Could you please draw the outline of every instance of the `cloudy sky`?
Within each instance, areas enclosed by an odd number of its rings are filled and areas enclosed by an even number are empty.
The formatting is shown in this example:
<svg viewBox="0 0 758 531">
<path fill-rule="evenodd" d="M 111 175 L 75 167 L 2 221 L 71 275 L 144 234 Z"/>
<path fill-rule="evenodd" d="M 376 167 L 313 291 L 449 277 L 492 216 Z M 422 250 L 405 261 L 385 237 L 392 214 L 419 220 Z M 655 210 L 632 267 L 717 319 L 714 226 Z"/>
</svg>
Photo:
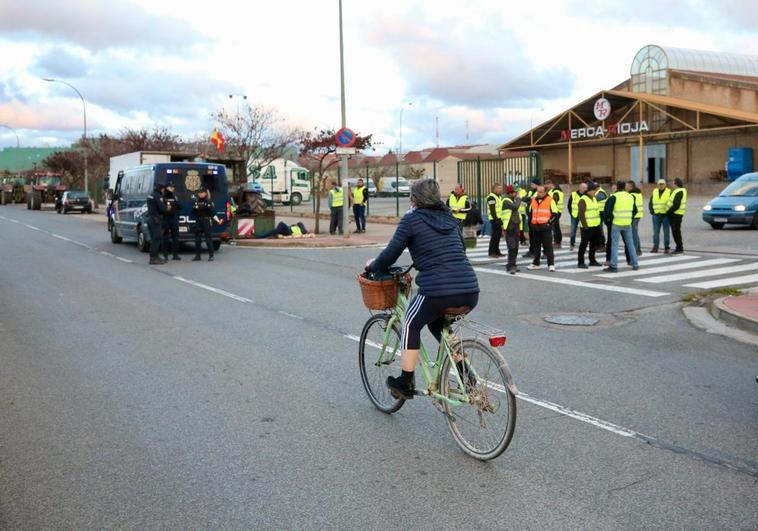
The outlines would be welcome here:
<svg viewBox="0 0 758 531">
<path fill-rule="evenodd" d="M 66 145 L 81 135 L 82 109 L 76 92 L 61 84 L 43 82 L 45 76 L 65 80 L 80 89 L 86 100 L 90 132 L 115 132 L 127 127 L 167 126 L 184 135 L 206 134 L 212 127 L 208 113 L 223 106 L 235 110 L 228 94 L 245 94 L 252 103 L 273 107 L 291 123 L 307 129 L 340 126 L 338 0 L 0 0 L 0 123 L 17 129 L 23 145 Z M 403 107 L 403 150 L 418 148 L 435 143 L 435 116 L 438 120 L 441 145 L 464 144 L 467 132 L 470 142 L 501 143 L 576 102 L 626 79 L 634 53 L 646 43 L 758 55 L 758 3 L 754 0 L 569 0 L 510 2 L 499 0 L 387 0 L 376 2 L 343 1 L 348 125 L 361 133 L 373 133 L 381 150 L 398 148 L 400 116 Z M 0 148 L 15 145 L 15 135 L 0 127 Z"/>
</svg>

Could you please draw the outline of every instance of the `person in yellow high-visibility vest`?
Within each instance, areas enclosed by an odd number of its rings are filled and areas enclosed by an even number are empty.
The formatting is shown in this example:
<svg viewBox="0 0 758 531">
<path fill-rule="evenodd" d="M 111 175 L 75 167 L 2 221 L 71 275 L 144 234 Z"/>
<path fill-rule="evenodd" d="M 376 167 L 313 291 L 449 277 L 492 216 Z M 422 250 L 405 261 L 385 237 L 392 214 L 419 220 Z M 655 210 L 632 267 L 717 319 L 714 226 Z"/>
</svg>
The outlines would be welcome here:
<svg viewBox="0 0 758 531">
<path fill-rule="evenodd" d="M 581 230 L 581 240 L 578 253 L 578 268 L 587 270 L 590 266 L 595 267 L 600 267 L 601 265 L 596 259 L 596 251 L 599 245 L 600 240 L 601 222 L 599 211 L 599 206 L 595 196 L 598 186 L 593 182 L 585 183 L 583 192 L 577 201 L 577 218 L 579 222 Z M 589 266 L 585 262 L 585 253 L 589 245 Z"/>
<path fill-rule="evenodd" d="M 562 234 L 560 226 L 560 220 L 563 210 L 564 194 L 559 185 L 557 185 L 551 180 L 547 180 L 545 183 L 545 187 L 548 193 L 552 198 L 557 210 L 552 223 L 553 239 L 553 246 L 556 248 L 561 248 L 562 244 Z"/>
<path fill-rule="evenodd" d="M 639 236 L 639 223 L 644 215 L 644 201 L 642 193 L 634 181 L 630 180 L 626 182 L 626 191 L 632 194 L 635 199 L 635 204 L 637 211 L 633 220 L 632 225 L 633 238 L 635 246 L 636 255 L 641 257 L 642 253 L 641 244 Z"/>
<path fill-rule="evenodd" d="M 682 219 L 685 213 L 687 198 L 687 191 L 683 186 L 683 181 L 679 178 L 674 178 L 674 187 L 671 193 L 667 204 L 669 208 L 667 212 L 670 222 L 672 234 L 676 246 L 672 254 L 680 254 L 684 252 L 681 230 Z"/>
<path fill-rule="evenodd" d="M 578 189 L 570 194 L 568 201 L 567 208 L 569 212 L 571 220 L 570 245 L 570 250 L 574 250 L 576 242 L 576 235 L 579 224 L 578 210 L 580 197 L 587 192 L 588 182 L 583 182 L 579 184 Z M 594 190 L 597 190 L 597 186 L 595 186 Z"/>
<path fill-rule="evenodd" d="M 337 230 L 341 236 L 343 233 L 343 208 L 345 200 L 345 194 L 343 189 L 339 185 L 335 179 L 332 183 L 332 188 L 329 192 L 328 197 L 328 205 L 330 209 L 330 226 L 329 231 L 333 236 Z"/>
<path fill-rule="evenodd" d="M 453 193 L 449 196 L 447 204 L 455 218 L 462 224 L 466 218 L 468 213 L 471 209 L 471 205 L 468 197 L 465 193 L 463 185 L 459 183 L 455 187 Z"/>
<path fill-rule="evenodd" d="M 521 204 L 521 199 L 513 186 L 509 184 L 506 189 L 506 194 L 502 199 L 502 220 L 508 254 L 506 268 L 507 272 L 514 275 L 518 270 L 516 263 L 518 254 L 519 242 L 519 234 L 521 226 L 521 222 L 519 214 L 519 208 Z"/>
<path fill-rule="evenodd" d="M 611 253 L 609 266 L 603 269 L 607 272 L 617 272 L 619 239 L 623 239 L 625 247 L 629 251 L 628 257 L 634 270 L 638 270 L 639 268 L 636 252 L 634 252 L 634 244 L 632 232 L 632 222 L 636 213 L 635 197 L 625 190 L 625 181 L 617 181 L 616 186 L 616 192 L 609 197 L 606 204 L 606 211 L 610 216 L 609 220 L 611 229 L 610 238 Z"/>
<path fill-rule="evenodd" d="M 520 229 L 519 240 L 521 245 L 526 245 L 526 230 L 528 221 L 527 220 L 527 210 L 526 201 L 527 192 L 525 188 L 518 184 L 517 183 L 514 187 L 521 201 L 518 211 L 520 219 L 520 224 L 519 231 Z"/>
<path fill-rule="evenodd" d="M 368 188 L 365 186 L 363 178 L 359 178 L 354 189 L 352 187 L 348 196 L 351 202 L 356 226 L 356 233 L 365 233 L 366 221 L 366 207 L 368 200 Z"/>
<path fill-rule="evenodd" d="M 500 241 L 503 230 L 502 219 L 502 206 L 503 202 L 502 195 L 502 184 L 496 183 L 492 185 L 491 191 L 486 197 L 486 206 L 487 218 L 490 222 L 491 232 L 488 255 L 491 258 L 500 258 L 504 256 L 500 250 Z"/>
<path fill-rule="evenodd" d="M 671 192 L 667 185 L 666 180 L 660 178 L 657 189 L 653 190 L 651 196 L 648 207 L 653 221 L 653 246 L 650 253 L 659 253 L 660 233 L 663 229 L 664 251 L 667 255 L 670 251 L 670 232 L 669 219 L 667 214 L 668 210 L 668 202 Z"/>
</svg>

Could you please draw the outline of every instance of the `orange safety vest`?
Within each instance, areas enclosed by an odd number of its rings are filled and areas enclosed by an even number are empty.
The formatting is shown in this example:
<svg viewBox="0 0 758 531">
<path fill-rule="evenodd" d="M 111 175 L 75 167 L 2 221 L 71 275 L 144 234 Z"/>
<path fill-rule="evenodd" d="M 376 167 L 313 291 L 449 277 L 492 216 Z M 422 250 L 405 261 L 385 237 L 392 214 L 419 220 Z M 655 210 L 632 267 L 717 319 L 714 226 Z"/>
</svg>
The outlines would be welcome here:
<svg viewBox="0 0 758 531">
<path fill-rule="evenodd" d="M 552 212 L 556 209 L 553 205 L 553 201 L 550 195 L 546 195 L 542 201 L 538 203 L 536 196 L 531 199 L 531 211 L 532 215 L 531 222 L 533 224 L 547 224 L 551 217 Z"/>
</svg>

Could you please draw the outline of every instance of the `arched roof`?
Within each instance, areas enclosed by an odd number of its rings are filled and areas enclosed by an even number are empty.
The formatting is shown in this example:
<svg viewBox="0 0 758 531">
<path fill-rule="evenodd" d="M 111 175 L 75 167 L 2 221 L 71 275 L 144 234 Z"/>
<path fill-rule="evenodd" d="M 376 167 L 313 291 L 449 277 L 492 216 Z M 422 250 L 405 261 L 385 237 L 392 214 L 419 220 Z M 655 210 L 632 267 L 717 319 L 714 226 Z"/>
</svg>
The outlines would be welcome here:
<svg viewBox="0 0 758 531">
<path fill-rule="evenodd" d="M 640 49 L 635 56 L 631 66 L 631 78 L 648 73 L 664 70 L 679 70 L 737 75 L 758 77 L 758 56 L 719 52 L 697 50 L 655 45 L 647 45 Z"/>
</svg>

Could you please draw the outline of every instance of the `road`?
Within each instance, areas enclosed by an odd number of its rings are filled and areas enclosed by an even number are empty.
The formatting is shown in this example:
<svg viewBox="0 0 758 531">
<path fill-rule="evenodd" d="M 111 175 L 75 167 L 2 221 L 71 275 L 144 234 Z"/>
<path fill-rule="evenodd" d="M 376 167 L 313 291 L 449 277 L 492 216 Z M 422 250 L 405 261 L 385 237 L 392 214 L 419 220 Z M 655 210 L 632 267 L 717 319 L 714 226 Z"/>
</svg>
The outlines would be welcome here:
<svg viewBox="0 0 758 531">
<path fill-rule="evenodd" d="M 362 306 L 354 275 L 379 249 L 278 250 L 224 247 L 214 263 L 191 262 L 186 251 L 181 262 L 151 268 L 133 244 L 111 245 L 103 224 L 97 219 L 1 207 L 2 287 L 0 302 L 0 529 L 185 528 L 291 529 L 344 528 L 678 529 L 751 528 L 758 527 L 758 384 L 758 353 L 750 346 L 692 328 L 680 311 L 681 281 L 648 285 L 633 280 L 589 279 L 583 284 L 542 281 L 549 273 L 513 277 L 480 272 L 481 300 L 473 318 L 508 331 L 508 343 L 504 350 L 521 394 L 516 434 L 509 449 L 495 461 L 479 464 L 457 449 L 440 414 L 428 400 L 415 400 L 391 417 L 374 410 L 360 384 L 355 340 L 368 313 Z M 597 327 L 568 328 L 544 323 L 544 315 L 593 311 L 601 320 Z M 585 284 L 645 288 L 667 293 L 656 297 L 589 287 Z"/>
</svg>

